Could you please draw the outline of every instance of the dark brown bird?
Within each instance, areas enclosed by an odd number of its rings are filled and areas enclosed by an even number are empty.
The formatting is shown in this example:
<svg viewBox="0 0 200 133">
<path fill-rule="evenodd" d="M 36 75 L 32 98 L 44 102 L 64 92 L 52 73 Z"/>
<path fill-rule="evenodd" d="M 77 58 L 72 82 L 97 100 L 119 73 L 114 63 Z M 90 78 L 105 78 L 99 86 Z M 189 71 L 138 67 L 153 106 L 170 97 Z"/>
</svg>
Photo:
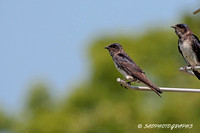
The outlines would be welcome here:
<svg viewBox="0 0 200 133">
<path fill-rule="evenodd" d="M 114 43 L 104 48 L 107 49 L 112 57 L 112 58 L 117 69 L 125 78 L 131 82 L 140 82 L 149 87 L 156 93 L 160 96 L 160 95 L 162 92 L 159 87 L 158 87 L 151 82 L 146 76 L 145 74 L 139 66 L 137 66 L 135 62 L 126 54 L 121 45 L 117 43 Z"/>
<path fill-rule="evenodd" d="M 194 69 L 195 66 L 200 65 L 200 42 L 197 36 L 195 36 L 186 24 L 178 24 L 176 25 L 171 27 L 175 29 L 175 32 L 179 38 L 178 41 L 178 49 L 181 54 L 183 57 L 187 65 L 187 66 L 191 66 Z M 197 70 L 193 70 L 193 72 L 200 81 L 200 74 Z"/>
</svg>

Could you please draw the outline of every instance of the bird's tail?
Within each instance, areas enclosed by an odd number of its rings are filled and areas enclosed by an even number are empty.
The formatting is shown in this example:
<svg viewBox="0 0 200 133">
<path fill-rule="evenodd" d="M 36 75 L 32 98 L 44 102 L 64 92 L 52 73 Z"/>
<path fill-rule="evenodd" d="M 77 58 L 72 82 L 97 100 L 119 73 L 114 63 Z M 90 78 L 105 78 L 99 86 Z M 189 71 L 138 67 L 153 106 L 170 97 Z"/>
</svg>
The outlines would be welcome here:
<svg viewBox="0 0 200 133">
<path fill-rule="evenodd" d="M 160 93 L 161 94 L 162 94 L 162 90 L 151 82 L 146 76 L 142 77 L 146 80 L 143 80 L 143 83 L 147 86 L 151 88 L 157 95 L 161 97 Z"/>
<path fill-rule="evenodd" d="M 200 81 L 200 73 L 199 72 L 194 70 L 193 72 Z"/>
<path fill-rule="evenodd" d="M 151 82 L 146 76 L 143 72 L 141 75 L 141 72 L 139 76 L 137 76 L 137 79 L 147 86 L 151 88 L 157 95 L 161 97 L 161 95 L 160 95 L 162 92 L 162 90 Z"/>
<path fill-rule="evenodd" d="M 157 94 L 157 95 L 161 97 L 160 93 L 161 94 L 162 94 L 162 90 L 158 87 L 152 83 L 147 85 L 148 86 Z"/>
</svg>

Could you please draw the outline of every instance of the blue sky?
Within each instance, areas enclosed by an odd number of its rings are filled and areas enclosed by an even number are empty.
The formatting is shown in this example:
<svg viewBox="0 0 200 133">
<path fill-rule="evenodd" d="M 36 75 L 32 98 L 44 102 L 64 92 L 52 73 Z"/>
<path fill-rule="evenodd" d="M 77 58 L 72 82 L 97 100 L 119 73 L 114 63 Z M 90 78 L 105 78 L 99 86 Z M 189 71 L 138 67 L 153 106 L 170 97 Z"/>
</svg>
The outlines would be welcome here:
<svg viewBox="0 0 200 133">
<path fill-rule="evenodd" d="M 35 0 L 1 0 L 0 3 L 0 59 L 1 63 L 0 72 L 0 87 L 1 91 L 0 96 L 0 105 L 8 110 L 17 110 L 21 108 L 26 95 L 29 91 L 28 88 L 33 82 L 45 79 L 52 87 L 53 91 L 58 95 L 67 94 L 76 80 L 80 80 L 88 73 L 86 51 L 87 43 L 92 39 L 101 35 L 105 32 L 119 31 L 128 32 L 133 29 L 142 30 L 147 27 L 156 26 L 156 24 L 165 25 L 167 24 L 172 25 L 179 21 L 181 14 L 187 11 L 193 12 L 196 9 L 200 7 L 198 0 L 175 0 L 168 0 L 164 1 L 156 0 L 151 1 L 143 0 L 102 0 L 98 1 L 90 0 Z"/>
</svg>

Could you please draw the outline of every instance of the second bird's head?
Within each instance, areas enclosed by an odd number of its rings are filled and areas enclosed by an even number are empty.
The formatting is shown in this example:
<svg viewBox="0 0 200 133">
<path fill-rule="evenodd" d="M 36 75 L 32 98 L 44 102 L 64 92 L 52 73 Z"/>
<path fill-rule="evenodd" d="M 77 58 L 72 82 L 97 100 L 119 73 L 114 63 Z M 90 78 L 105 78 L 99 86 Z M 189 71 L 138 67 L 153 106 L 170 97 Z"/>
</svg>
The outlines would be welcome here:
<svg viewBox="0 0 200 133">
<path fill-rule="evenodd" d="M 122 51 L 123 49 L 121 45 L 117 43 L 112 43 L 114 44 L 111 44 L 108 46 L 104 48 L 107 49 L 111 55 L 111 56 Z"/>
<path fill-rule="evenodd" d="M 173 26 L 170 27 L 173 28 L 175 29 L 175 32 L 179 38 L 180 38 L 191 32 L 189 28 L 186 24 L 177 24 Z"/>
</svg>

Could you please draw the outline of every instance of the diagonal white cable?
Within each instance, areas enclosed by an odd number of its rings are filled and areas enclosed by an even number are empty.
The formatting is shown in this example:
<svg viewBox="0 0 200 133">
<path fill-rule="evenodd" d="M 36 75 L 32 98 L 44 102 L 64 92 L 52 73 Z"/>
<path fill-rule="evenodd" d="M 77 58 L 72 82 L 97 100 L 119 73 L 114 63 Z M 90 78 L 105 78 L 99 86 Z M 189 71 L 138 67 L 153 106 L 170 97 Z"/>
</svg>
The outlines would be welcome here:
<svg viewBox="0 0 200 133">
<path fill-rule="evenodd" d="M 184 73 L 185 73 L 195 76 L 193 72 L 191 71 L 194 70 L 200 70 L 200 66 L 195 66 L 194 68 L 190 67 L 180 67 L 179 70 L 180 71 Z"/>
<path fill-rule="evenodd" d="M 164 92 L 180 92 L 195 93 L 200 93 L 200 89 L 183 88 L 172 88 L 160 87 L 160 89 Z M 134 86 L 130 85 L 125 81 L 119 78 L 117 78 L 117 82 L 124 86 L 125 87 L 132 90 L 136 90 L 147 91 L 152 91 L 152 89 L 148 87 L 138 86 Z"/>
</svg>

